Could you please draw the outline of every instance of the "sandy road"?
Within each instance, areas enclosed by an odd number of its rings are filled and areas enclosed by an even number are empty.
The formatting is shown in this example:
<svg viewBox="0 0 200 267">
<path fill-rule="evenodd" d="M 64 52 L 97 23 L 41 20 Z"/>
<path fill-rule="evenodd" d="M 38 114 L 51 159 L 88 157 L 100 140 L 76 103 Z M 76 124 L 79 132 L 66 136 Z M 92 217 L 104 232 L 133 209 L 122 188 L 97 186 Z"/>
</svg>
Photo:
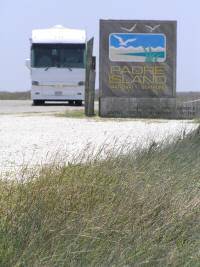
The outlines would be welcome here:
<svg viewBox="0 0 200 267">
<path fill-rule="evenodd" d="M 30 100 L 0 100 L 0 114 L 7 114 L 30 113 L 42 113 L 61 112 L 67 110 L 83 110 L 84 108 L 84 106 L 71 106 L 66 102 L 59 103 L 59 102 L 53 103 L 55 102 L 48 102 L 44 105 L 40 106 L 32 106 L 32 101 Z M 97 103 L 94 104 L 97 105 Z"/>
</svg>

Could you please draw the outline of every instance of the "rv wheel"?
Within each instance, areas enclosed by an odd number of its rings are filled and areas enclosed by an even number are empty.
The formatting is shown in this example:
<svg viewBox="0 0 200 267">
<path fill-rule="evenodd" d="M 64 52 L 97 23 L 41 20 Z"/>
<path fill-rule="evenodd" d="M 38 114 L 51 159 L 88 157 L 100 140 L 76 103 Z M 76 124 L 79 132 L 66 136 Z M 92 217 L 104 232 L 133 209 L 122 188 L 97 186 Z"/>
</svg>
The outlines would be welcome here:
<svg viewBox="0 0 200 267">
<path fill-rule="evenodd" d="M 82 100 L 77 100 L 76 102 L 75 100 L 75 105 L 78 106 L 82 106 Z"/>
<path fill-rule="evenodd" d="M 43 100 L 33 100 L 33 105 L 44 105 L 45 103 L 45 101 Z"/>
<path fill-rule="evenodd" d="M 70 103 L 68 104 L 72 106 L 73 104 L 74 106 L 74 101 L 72 100 L 67 101 Z"/>
</svg>

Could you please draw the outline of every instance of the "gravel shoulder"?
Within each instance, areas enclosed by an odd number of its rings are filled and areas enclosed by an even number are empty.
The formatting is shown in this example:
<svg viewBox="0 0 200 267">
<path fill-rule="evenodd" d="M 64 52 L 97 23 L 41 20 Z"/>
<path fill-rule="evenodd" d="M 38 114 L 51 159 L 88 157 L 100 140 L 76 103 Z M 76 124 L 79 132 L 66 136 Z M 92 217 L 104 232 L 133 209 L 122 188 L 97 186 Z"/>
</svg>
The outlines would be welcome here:
<svg viewBox="0 0 200 267">
<path fill-rule="evenodd" d="M 0 116 L 0 173 L 4 174 L 8 171 L 16 171 L 20 169 L 24 166 L 34 167 L 36 165 L 47 164 L 57 159 L 71 160 L 82 153 L 89 153 L 91 157 L 102 147 L 104 155 L 113 148 L 117 150 L 120 147 L 130 147 L 146 146 L 152 140 L 158 142 L 163 140 L 181 134 L 184 129 L 186 133 L 195 129 L 198 125 L 187 121 L 165 120 L 112 120 L 76 119 L 39 114 L 24 116 L 17 114 Z"/>
</svg>

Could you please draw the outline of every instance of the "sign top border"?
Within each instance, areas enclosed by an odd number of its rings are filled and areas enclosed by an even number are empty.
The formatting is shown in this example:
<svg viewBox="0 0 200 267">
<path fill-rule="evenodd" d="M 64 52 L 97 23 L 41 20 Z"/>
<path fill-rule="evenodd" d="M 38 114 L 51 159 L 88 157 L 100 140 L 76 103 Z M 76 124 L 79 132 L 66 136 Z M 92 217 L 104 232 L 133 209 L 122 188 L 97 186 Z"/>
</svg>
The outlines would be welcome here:
<svg viewBox="0 0 200 267">
<path fill-rule="evenodd" d="M 168 23 L 176 24 L 177 26 L 178 22 L 177 20 L 142 20 L 138 19 L 140 20 L 135 19 L 137 20 L 131 19 L 100 19 L 100 23 L 109 22 L 120 22 L 129 23 L 127 22 L 142 23 L 140 24 L 145 23 L 159 23 L 163 24 Z"/>
</svg>

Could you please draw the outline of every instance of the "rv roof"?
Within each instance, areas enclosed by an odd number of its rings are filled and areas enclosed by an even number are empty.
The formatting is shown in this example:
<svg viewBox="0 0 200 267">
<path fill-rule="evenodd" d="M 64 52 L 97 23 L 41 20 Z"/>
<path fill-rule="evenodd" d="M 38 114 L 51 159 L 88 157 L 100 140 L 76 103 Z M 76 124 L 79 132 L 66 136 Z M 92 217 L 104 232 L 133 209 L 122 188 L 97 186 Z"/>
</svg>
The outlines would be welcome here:
<svg viewBox="0 0 200 267">
<path fill-rule="evenodd" d="M 85 30 L 74 29 L 64 28 L 64 27 L 60 25 L 57 25 L 53 27 L 48 29 L 36 29 L 32 31 L 32 40 L 31 38 L 32 43 L 85 43 L 86 41 L 86 34 Z"/>
</svg>

